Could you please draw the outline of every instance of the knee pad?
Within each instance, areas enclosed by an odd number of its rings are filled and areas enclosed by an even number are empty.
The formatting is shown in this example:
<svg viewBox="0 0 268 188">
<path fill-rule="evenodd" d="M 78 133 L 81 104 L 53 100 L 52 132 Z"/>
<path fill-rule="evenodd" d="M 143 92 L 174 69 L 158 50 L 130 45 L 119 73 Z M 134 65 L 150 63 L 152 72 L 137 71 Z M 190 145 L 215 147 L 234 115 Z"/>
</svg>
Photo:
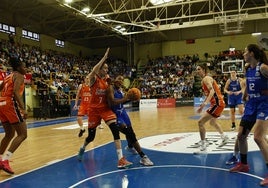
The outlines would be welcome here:
<svg viewBox="0 0 268 188">
<path fill-rule="evenodd" d="M 110 129 L 112 133 L 114 140 L 116 140 L 120 139 L 120 136 L 118 127 L 116 123 L 111 123 L 109 126 Z"/>
<path fill-rule="evenodd" d="M 133 127 L 126 127 L 128 128 L 124 128 L 124 133 L 125 131 L 124 135 L 125 134 L 128 141 L 129 142 L 132 144 L 133 144 L 137 141 L 136 136 L 132 128 Z"/>
<path fill-rule="evenodd" d="M 250 132 L 253 127 L 255 123 L 255 121 L 251 121 L 241 120 L 240 122 L 240 126 L 244 127 L 243 128 L 242 134 L 247 134 L 247 130 L 248 131 Z"/>
<path fill-rule="evenodd" d="M 249 133 L 253 127 L 255 123 L 255 122 L 248 121 L 242 120 L 240 122 L 240 126 L 243 127 L 242 132 L 242 133 L 238 135 L 238 139 L 244 138 L 248 136 Z"/>
<path fill-rule="evenodd" d="M 91 129 L 90 127 L 88 130 L 88 135 L 86 139 L 85 139 L 87 143 L 88 143 L 92 142 L 95 138 L 96 130 L 96 128 Z"/>
</svg>

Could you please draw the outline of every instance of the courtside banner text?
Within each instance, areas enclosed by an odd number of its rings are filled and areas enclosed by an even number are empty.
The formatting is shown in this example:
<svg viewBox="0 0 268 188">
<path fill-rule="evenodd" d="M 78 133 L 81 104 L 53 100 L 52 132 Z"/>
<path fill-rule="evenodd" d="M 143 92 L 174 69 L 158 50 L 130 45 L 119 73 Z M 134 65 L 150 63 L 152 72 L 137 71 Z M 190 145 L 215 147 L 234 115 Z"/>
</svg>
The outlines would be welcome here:
<svg viewBox="0 0 268 188">
<path fill-rule="evenodd" d="M 176 102 L 174 98 L 168 98 L 166 99 L 157 99 L 157 108 L 175 108 L 176 106 Z"/>
<path fill-rule="evenodd" d="M 139 108 L 141 109 L 146 108 L 157 108 L 157 99 L 141 99 L 139 104 Z"/>
</svg>

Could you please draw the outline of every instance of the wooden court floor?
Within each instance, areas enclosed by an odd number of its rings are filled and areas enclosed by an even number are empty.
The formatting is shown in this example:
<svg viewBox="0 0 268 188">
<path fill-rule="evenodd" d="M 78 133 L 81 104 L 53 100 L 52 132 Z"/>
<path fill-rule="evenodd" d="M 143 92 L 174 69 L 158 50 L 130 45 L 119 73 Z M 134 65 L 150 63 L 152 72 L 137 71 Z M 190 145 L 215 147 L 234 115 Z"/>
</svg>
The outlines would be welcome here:
<svg viewBox="0 0 268 188">
<path fill-rule="evenodd" d="M 45 126 L 28 128 L 28 137 L 14 154 L 10 164 L 15 172 L 15 175 L 19 175 L 40 167 L 71 156 L 76 155 L 79 148 L 82 144 L 86 135 L 80 138 L 77 137 L 79 129 L 76 121 L 69 122 Z M 177 108 L 147 109 L 136 111 L 130 111 L 129 114 L 138 139 L 151 136 L 162 134 L 190 132 L 197 132 L 198 130 L 196 114 L 194 107 L 179 107 Z M 86 148 L 89 149 L 112 141 L 112 136 L 108 127 L 103 128 L 105 129 L 98 129 L 94 143 L 93 143 Z M 230 131 L 230 121 L 225 119 L 226 120 L 219 119 L 219 121 L 225 131 Z M 2 171 L 0 174 L 0 181 L 4 180 L 11 177 Z M 215 131 L 215 129 L 209 125 L 206 125 L 207 131 Z M 28 125 L 36 121 L 33 119 L 27 119 Z M 228 115 L 229 111 L 225 111 L 224 114 Z M 124 135 L 121 135 L 121 139 L 125 139 Z M 0 138 L 3 138 L 3 133 L 1 133 Z M 239 124 L 239 120 L 237 120 L 237 125 Z M 42 122 L 46 120 L 38 120 Z M 86 125 L 86 118 L 85 120 L 85 127 Z"/>
</svg>

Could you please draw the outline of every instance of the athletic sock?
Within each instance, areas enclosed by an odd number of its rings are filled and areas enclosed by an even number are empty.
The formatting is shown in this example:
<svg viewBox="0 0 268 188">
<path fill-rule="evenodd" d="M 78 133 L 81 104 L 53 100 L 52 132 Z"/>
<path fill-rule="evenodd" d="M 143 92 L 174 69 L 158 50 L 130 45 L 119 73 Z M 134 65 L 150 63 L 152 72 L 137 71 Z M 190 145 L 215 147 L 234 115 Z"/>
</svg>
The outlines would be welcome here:
<svg viewBox="0 0 268 188">
<path fill-rule="evenodd" d="M 117 152 L 118 160 L 120 160 L 123 156 L 123 154 L 122 149 L 118 149 L 116 150 Z"/>
</svg>

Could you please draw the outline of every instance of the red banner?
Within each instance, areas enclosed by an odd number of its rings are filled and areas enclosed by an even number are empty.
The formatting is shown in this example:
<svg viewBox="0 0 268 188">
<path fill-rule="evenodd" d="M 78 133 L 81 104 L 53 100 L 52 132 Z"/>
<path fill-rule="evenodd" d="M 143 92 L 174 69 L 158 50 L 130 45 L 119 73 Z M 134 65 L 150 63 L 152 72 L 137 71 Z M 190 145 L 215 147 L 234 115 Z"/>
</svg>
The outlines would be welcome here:
<svg viewBox="0 0 268 188">
<path fill-rule="evenodd" d="M 175 108 L 176 104 L 176 100 L 173 98 L 168 98 L 166 99 L 157 99 L 157 108 Z"/>
<path fill-rule="evenodd" d="M 32 74 L 30 73 L 26 73 L 24 76 L 24 83 L 27 84 L 31 84 L 32 80 Z"/>
</svg>

